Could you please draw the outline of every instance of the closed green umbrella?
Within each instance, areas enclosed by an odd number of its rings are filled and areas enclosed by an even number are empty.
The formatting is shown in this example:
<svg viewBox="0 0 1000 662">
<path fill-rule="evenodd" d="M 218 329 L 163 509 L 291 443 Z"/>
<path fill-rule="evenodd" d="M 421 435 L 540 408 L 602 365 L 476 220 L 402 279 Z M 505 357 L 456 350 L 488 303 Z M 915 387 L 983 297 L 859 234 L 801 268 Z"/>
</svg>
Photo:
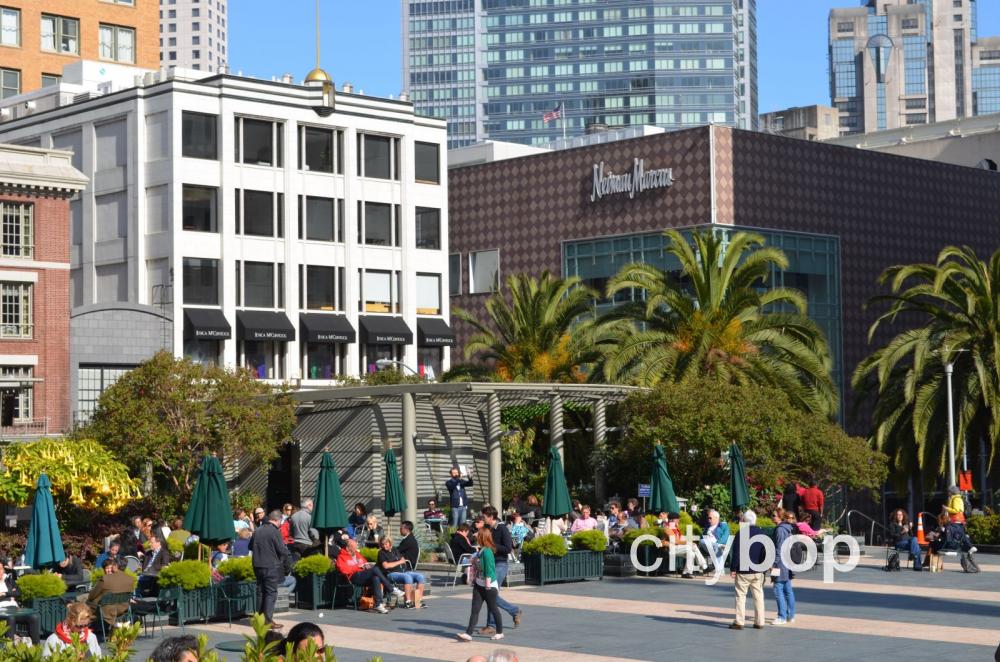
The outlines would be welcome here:
<svg viewBox="0 0 1000 662">
<path fill-rule="evenodd" d="M 729 455 L 731 474 L 731 479 L 730 490 L 732 511 L 735 513 L 746 507 L 749 503 L 749 491 L 746 478 L 746 471 L 744 459 L 740 450 L 737 444 L 733 443 L 730 448 Z"/>
<path fill-rule="evenodd" d="M 402 482 L 399 476 L 396 457 L 391 448 L 384 453 L 385 471 L 385 493 L 383 510 L 389 519 L 396 514 L 405 511 L 407 504 Z"/>
<path fill-rule="evenodd" d="M 549 461 L 541 512 L 545 517 L 560 517 L 572 511 L 572 506 L 570 496 L 565 477 L 560 454 L 556 448 L 549 448 Z"/>
<path fill-rule="evenodd" d="M 200 542 L 210 545 L 232 540 L 235 536 L 235 531 L 229 495 L 221 464 L 215 456 L 207 456 L 203 462 L 197 478 L 192 498 L 184 519 L 184 529 L 197 536 Z"/>
<path fill-rule="evenodd" d="M 324 452 L 321 461 L 321 466 L 316 485 L 314 510 L 312 516 L 312 526 L 325 534 L 332 530 L 348 526 L 347 512 L 342 493 L 340 481 L 332 457 L 329 452 Z M 328 536 L 324 534 L 324 553 L 328 553 Z"/>
<path fill-rule="evenodd" d="M 25 552 L 25 563 L 35 569 L 42 569 L 62 561 L 65 556 L 51 492 L 51 483 L 46 473 L 41 473 L 37 481 L 36 490 Z"/>
<path fill-rule="evenodd" d="M 668 469 L 663 445 L 657 444 L 654 447 L 654 464 L 650 481 L 651 489 L 650 509 L 652 513 L 667 512 L 679 513 L 679 506 Z"/>
</svg>

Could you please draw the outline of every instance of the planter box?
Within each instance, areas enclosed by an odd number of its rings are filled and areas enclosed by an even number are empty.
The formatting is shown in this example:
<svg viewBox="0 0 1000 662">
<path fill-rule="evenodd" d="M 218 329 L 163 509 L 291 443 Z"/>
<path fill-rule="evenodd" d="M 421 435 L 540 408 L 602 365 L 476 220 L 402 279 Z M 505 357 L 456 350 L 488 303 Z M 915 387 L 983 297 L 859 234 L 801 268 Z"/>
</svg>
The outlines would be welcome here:
<svg viewBox="0 0 1000 662">
<path fill-rule="evenodd" d="M 660 557 L 663 549 L 652 545 L 639 545 L 636 550 L 636 556 L 637 560 L 641 566 L 649 567 L 653 566 L 658 558 L 661 558 L 661 563 L 656 572 L 644 572 L 636 568 L 636 574 L 643 576 L 651 576 L 666 572 L 669 566 L 668 559 Z M 631 565 L 631 558 L 629 554 L 625 554 L 629 562 Z"/>
<path fill-rule="evenodd" d="M 55 631 L 56 625 L 65 619 L 66 615 L 66 605 L 61 596 L 47 598 L 37 598 L 30 601 L 26 606 L 38 610 L 40 622 L 40 628 L 43 634 L 49 634 Z"/>
<path fill-rule="evenodd" d="M 607 554 L 604 558 L 604 576 L 621 577 L 634 577 L 636 574 L 636 570 L 627 554 Z"/>
<path fill-rule="evenodd" d="M 593 578 L 599 579 L 603 578 L 604 562 L 604 552 L 582 551 L 569 551 L 564 557 L 550 557 L 538 555 L 524 555 L 522 560 L 525 570 L 525 579 L 528 584 L 544 585 L 548 583 L 564 581 L 575 581 Z"/>
<path fill-rule="evenodd" d="M 217 612 L 217 602 L 214 587 L 209 586 L 188 591 L 182 590 L 177 601 L 177 617 L 180 624 L 186 623 L 197 620 L 207 620 L 215 616 Z"/>
<path fill-rule="evenodd" d="M 226 580 L 220 586 L 221 590 L 216 591 L 216 600 L 217 604 L 215 615 L 219 618 L 227 618 L 227 601 L 222 597 L 224 592 L 231 600 L 235 599 L 231 604 L 232 616 L 236 617 L 254 613 L 256 606 L 257 585 L 255 581 L 240 581 Z"/>
<path fill-rule="evenodd" d="M 522 586 L 525 582 L 525 572 L 523 563 L 516 563 L 512 562 L 508 564 L 508 572 L 505 579 L 504 584 L 507 587 Z M 425 586 L 424 596 L 429 595 L 429 586 Z"/>
<path fill-rule="evenodd" d="M 298 578 L 297 587 L 297 600 L 296 604 L 297 608 L 311 609 L 328 608 L 332 606 L 332 594 L 334 583 L 334 577 L 330 574 L 325 575 L 309 575 L 305 577 Z"/>
</svg>

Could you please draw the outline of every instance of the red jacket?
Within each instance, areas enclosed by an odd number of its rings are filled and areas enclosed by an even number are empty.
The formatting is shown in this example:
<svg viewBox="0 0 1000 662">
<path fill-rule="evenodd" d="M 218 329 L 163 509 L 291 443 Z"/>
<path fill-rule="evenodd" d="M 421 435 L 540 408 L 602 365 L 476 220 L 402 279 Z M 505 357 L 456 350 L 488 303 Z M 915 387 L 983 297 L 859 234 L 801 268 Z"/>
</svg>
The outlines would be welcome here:
<svg viewBox="0 0 1000 662">
<path fill-rule="evenodd" d="M 363 570 L 367 562 L 358 552 L 353 554 L 345 547 L 338 555 L 336 561 L 337 570 L 348 580 L 357 572 Z"/>
<path fill-rule="evenodd" d="M 294 543 L 294 539 L 290 532 L 290 523 L 288 519 L 287 519 L 280 525 L 279 530 L 283 541 L 286 545 Z"/>
<path fill-rule="evenodd" d="M 810 487 L 805 489 L 801 497 L 802 508 L 807 511 L 814 511 L 822 513 L 824 505 L 824 492 L 817 487 Z"/>
</svg>

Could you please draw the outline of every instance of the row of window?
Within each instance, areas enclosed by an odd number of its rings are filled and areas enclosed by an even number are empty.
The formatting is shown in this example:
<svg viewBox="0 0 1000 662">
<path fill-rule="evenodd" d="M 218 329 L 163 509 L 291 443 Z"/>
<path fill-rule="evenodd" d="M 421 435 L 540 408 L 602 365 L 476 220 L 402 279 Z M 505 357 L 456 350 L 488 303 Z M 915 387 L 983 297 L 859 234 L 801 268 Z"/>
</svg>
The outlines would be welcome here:
<svg viewBox="0 0 1000 662">
<path fill-rule="evenodd" d="M 236 234 L 251 236 L 284 238 L 285 234 L 283 193 L 236 188 L 234 200 Z M 298 238 L 313 241 L 346 242 L 344 199 L 299 195 L 298 200 Z M 401 221 L 403 216 L 399 205 L 366 201 L 357 201 L 357 244 L 398 247 L 402 245 Z M 189 184 L 182 186 L 182 228 L 187 231 L 219 233 L 218 188 Z M 440 210 L 435 208 L 415 207 L 415 244 L 417 248 L 434 250 L 441 249 Z"/>
<path fill-rule="evenodd" d="M 284 122 L 238 117 L 234 118 L 234 162 L 260 166 L 283 167 L 284 153 Z M 299 125 L 298 129 L 297 152 L 299 169 L 314 172 L 344 174 L 344 130 Z M 401 138 L 396 137 L 359 133 L 357 137 L 357 171 L 360 176 L 398 181 L 400 177 Z M 185 111 L 182 116 L 182 154 L 186 157 L 215 160 L 219 159 L 219 116 Z M 440 145 L 416 141 L 413 156 L 416 182 L 440 184 Z"/>
<path fill-rule="evenodd" d="M 236 307 L 275 309 L 285 308 L 284 287 L 286 277 L 284 264 L 252 261 L 236 261 L 234 276 Z M 303 310 L 343 311 L 347 308 L 344 267 L 309 265 L 300 265 L 298 269 L 299 300 L 298 307 Z M 358 311 L 368 313 L 401 313 L 401 271 L 358 269 L 360 288 L 358 295 Z M 183 304 L 188 305 L 220 306 L 220 268 L 218 259 L 185 257 L 183 261 Z M 441 315 L 441 278 L 440 274 L 416 273 L 416 312 L 421 315 Z M 483 291 L 493 291 L 495 286 L 490 278 L 490 289 Z M 479 265 L 480 271 L 488 267 Z"/>
<path fill-rule="evenodd" d="M 80 18 L 46 14 L 42 14 L 40 25 L 40 49 L 44 51 L 72 55 L 80 55 Z M 99 23 L 99 58 L 106 60 L 127 63 L 135 63 L 136 30 L 131 27 Z M 0 45 L 5 46 L 18 47 L 22 46 L 22 36 L 21 13 L 19 9 L 0 6 Z M 115 0 L 121 4 L 133 4 L 122 0 Z"/>
<path fill-rule="evenodd" d="M 553 22 L 617 21 L 653 17 L 665 18 L 671 17 L 727 16 L 732 14 L 732 5 L 699 5 L 697 6 L 653 6 L 635 7 L 624 10 L 615 8 L 574 11 L 538 12 L 523 14 L 493 14 L 486 17 L 486 24 L 488 28 L 507 26 Z"/>
</svg>

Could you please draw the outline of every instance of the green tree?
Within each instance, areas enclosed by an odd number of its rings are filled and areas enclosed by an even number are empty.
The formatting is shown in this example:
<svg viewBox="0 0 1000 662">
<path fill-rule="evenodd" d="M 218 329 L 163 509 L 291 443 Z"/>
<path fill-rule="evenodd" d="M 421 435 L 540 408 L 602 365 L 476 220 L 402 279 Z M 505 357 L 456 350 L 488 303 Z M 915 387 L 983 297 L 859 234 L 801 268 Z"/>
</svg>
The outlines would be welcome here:
<svg viewBox="0 0 1000 662">
<path fill-rule="evenodd" d="M 188 359 L 178 359 L 166 352 L 159 352 L 151 359 L 123 376 L 102 394 L 90 423 L 79 434 L 99 441 L 125 463 L 135 475 L 141 475 L 150 462 L 156 476 L 170 486 L 173 493 L 182 501 L 189 497 L 199 465 L 205 455 L 213 453 L 224 459 L 240 459 L 251 464 L 268 464 L 276 457 L 280 445 L 288 439 L 295 422 L 295 407 L 286 388 L 277 388 L 255 379 L 250 371 L 197 364 Z"/>
<path fill-rule="evenodd" d="M 745 457 L 749 481 L 758 488 L 773 490 L 788 480 L 801 481 L 814 474 L 826 485 L 845 485 L 853 489 L 878 488 L 886 475 L 886 458 L 880 453 L 872 450 L 866 440 L 850 436 L 824 416 L 803 411 L 792 405 L 783 392 L 772 387 L 718 381 L 709 375 L 678 382 L 663 382 L 651 390 L 631 396 L 621 407 L 622 421 L 626 431 L 622 442 L 613 450 L 609 467 L 611 483 L 627 493 L 631 493 L 636 483 L 648 481 L 652 464 L 653 445 L 663 443 L 667 452 L 668 466 L 678 495 L 689 496 L 708 485 L 728 482 L 728 471 L 722 463 L 722 454 L 734 442 L 738 443 Z"/>
<path fill-rule="evenodd" d="M 485 304 L 488 320 L 480 320 L 470 313 L 459 308 L 453 309 L 453 316 L 471 325 L 475 331 L 464 347 L 466 359 L 476 355 L 491 366 L 492 376 L 501 381 L 580 382 L 584 379 L 583 366 L 591 360 L 592 349 L 583 330 L 588 323 L 579 319 L 592 310 L 595 292 L 582 285 L 579 278 L 560 279 L 547 271 L 538 278 L 527 275 L 512 275 L 506 281 L 506 288 L 493 294 Z"/>
<path fill-rule="evenodd" d="M 600 368 L 608 381 L 627 381 L 649 386 L 665 381 L 676 382 L 707 375 L 726 382 L 774 387 L 782 391 L 797 408 L 831 417 L 838 411 L 838 393 L 830 375 L 832 363 L 827 342 L 820 328 L 806 316 L 806 298 L 797 290 L 781 287 L 765 289 L 773 270 L 788 268 L 788 259 L 779 248 L 764 246 L 763 236 L 737 231 L 726 244 L 721 234 L 705 231 L 695 232 L 689 240 L 677 230 L 668 230 L 666 252 L 680 262 L 680 276 L 645 263 L 627 264 L 608 284 L 607 297 L 632 289 L 644 291 L 646 300 L 620 307 L 603 319 L 592 334 L 592 341 L 604 350 Z"/>
<path fill-rule="evenodd" d="M 869 355 L 856 367 L 851 380 L 860 400 L 873 401 L 873 436 L 876 446 L 890 457 L 895 476 L 902 481 L 919 468 L 933 475 L 947 473 L 947 396 L 945 365 L 952 363 L 956 453 L 960 455 L 966 439 L 991 439 L 991 462 L 1000 432 L 1000 379 L 998 375 L 998 353 L 1000 349 L 1000 251 L 995 252 L 986 263 L 969 247 L 948 246 L 941 251 L 935 262 L 892 266 L 879 275 L 879 284 L 889 283 L 891 294 L 874 297 L 868 304 L 889 303 L 887 308 L 872 325 L 869 332 L 870 341 L 882 326 L 902 322 L 906 327 Z"/>
</svg>

